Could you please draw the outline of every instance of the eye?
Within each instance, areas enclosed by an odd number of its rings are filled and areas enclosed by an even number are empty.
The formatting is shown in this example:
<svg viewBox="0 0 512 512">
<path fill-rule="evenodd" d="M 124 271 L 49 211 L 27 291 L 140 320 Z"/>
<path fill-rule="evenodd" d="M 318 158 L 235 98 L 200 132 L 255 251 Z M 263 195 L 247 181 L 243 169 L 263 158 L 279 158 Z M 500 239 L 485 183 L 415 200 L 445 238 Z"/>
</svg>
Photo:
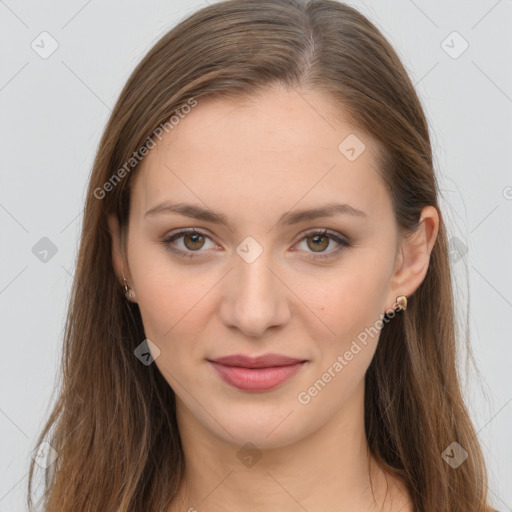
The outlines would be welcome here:
<svg viewBox="0 0 512 512">
<path fill-rule="evenodd" d="M 308 248 L 312 250 L 313 255 L 308 257 L 312 259 L 323 259 L 332 257 L 347 247 L 351 246 L 350 242 L 337 233 L 325 229 L 310 231 L 304 235 L 300 242 L 305 242 Z M 185 257 L 190 259 L 200 257 L 194 253 L 206 252 L 200 250 L 205 247 L 205 239 L 212 240 L 207 234 L 193 228 L 181 230 L 163 239 L 162 242 L 168 250 L 182 257 Z M 332 250 L 326 252 L 325 249 L 330 246 L 330 241 L 335 241 L 338 247 Z M 176 247 L 175 240 L 183 239 L 181 244 L 182 248 Z"/>
<path fill-rule="evenodd" d="M 317 230 L 306 233 L 300 242 L 305 242 L 308 249 L 312 249 L 313 256 L 306 256 L 312 259 L 324 259 L 333 257 L 346 248 L 351 246 L 350 242 L 337 233 L 326 229 L 322 230 Z M 337 248 L 326 252 L 325 249 L 330 246 L 330 241 L 334 240 L 338 246 Z"/>
<path fill-rule="evenodd" d="M 193 229 L 182 230 L 162 240 L 162 242 L 170 251 L 179 255 L 179 256 L 186 257 L 190 259 L 197 257 L 193 252 L 205 252 L 200 250 L 205 246 L 205 240 L 207 239 L 212 240 L 209 236 L 202 232 L 192 228 Z M 173 242 L 179 239 L 183 239 L 182 242 L 183 249 L 176 247 Z"/>
</svg>

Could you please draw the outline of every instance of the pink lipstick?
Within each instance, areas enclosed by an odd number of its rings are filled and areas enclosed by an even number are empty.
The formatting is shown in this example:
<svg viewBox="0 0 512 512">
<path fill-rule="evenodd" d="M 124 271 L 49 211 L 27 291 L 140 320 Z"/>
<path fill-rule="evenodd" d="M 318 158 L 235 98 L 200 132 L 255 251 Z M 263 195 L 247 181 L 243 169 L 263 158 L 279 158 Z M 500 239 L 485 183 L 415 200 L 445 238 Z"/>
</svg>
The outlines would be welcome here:
<svg viewBox="0 0 512 512">
<path fill-rule="evenodd" d="M 224 381 L 237 388 L 246 391 L 264 391 L 272 389 L 278 386 L 290 378 L 299 371 L 307 361 L 278 354 L 268 354 L 254 358 L 240 354 L 223 357 L 212 360 L 208 360 L 213 367 Z"/>
</svg>

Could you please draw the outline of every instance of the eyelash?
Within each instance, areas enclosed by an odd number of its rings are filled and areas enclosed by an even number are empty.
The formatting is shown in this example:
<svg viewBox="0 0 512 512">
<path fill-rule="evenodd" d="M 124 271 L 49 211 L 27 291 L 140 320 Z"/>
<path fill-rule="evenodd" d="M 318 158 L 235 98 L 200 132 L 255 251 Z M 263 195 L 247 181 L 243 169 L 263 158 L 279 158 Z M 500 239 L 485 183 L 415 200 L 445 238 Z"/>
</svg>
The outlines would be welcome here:
<svg viewBox="0 0 512 512">
<path fill-rule="evenodd" d="M 326 236 L 341 245 L 337 248 L 325 254 L 319 253 L 311 253 L 316 255 L 307 257 L 311 259 L 318 260 L 332 258 L 333 254 L 337 254 L 352 245 L 348 240 L 341 238 L 337 233 L 324 228 L 323 230 L 315 230 L 305 233 L 301 239 L 297 243 L 301 242 L 306 238 L 316 236 Z M 193 252 L 205 252 L 203 251 L 184 251 L 171 245 L 173 241 L 187 234 L 197 234 L 207 238 L 212 239 L 207 234 L 199 230 L 192 228 L 188 229 L 182 230 L 164 238 L 162 242 L 166 247 L 167 249 L 181 257 L 192 259 L 199 257 Z"/>
</svg>

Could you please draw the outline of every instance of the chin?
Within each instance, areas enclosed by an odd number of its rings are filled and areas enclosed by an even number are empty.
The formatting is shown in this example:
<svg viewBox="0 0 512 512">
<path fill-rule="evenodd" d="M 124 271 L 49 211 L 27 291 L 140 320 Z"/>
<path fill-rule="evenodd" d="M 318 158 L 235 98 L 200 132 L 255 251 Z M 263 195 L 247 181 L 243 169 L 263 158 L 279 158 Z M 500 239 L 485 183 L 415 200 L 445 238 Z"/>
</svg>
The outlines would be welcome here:
<svg viewBox="0 0 512 512">
<path fill-rule="evenodd" d="M 208 420 L 210 425 L 215 431 L 216 435 L 220 437 L 226 442 L 241 447 L 248 443 L 252 443 L 261 450 L 274 449 L 287 446 L 299 441 L 310 433 L 311 424 L 302 425 L 297 413 L 293 406 L 272 410 L 266 414 L 262 411 L 256 412 L 254 410 L 245 412 L 241 410 L 230 412 L 216 417 L 219 423 Z M 219 426 L 224 425 L 226 430 Z"/>
</svg>

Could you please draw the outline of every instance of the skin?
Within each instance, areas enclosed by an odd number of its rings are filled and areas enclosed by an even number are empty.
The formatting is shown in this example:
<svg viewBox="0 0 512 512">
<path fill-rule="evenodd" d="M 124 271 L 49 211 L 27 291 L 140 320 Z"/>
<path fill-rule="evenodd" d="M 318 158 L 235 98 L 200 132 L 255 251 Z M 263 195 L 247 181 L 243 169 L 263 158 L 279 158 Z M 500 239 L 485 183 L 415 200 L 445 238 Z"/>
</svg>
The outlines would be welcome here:
<svg viewBox="0 0 512 512">
<path fill-rule="evenodd" d="M 121 284 L 125 275 L 140 309 L 146 335 L 161 351 L 154 362 L 176 394 L 178 422 L 186 459 L 186 476 L 170 511 L 281 511 L 368 510 L 413 511 L 407 493 L 400 483 L 382 472 L 370 457 L 374 496 L 371 489 L 364 421 L 364 376 L 375 351 L 379 335 L 373 336 L 334 378 L 306 404 L 298 402 L 298 394 L 309 389 L 365 329 L 375 325 L 383 313 L 395 309 L 397 295 L 411 296 L 424 279 L 440 221 L 434 206 L 423 209 L 420 225 L 412 237 L 402 238 L 395 219 L 390 198 L 376 170 L 375 141 L 349 124 L 341 112 L 335 112 L 327 97 L 318 92 L 290 90 L 278 86 L 248 100 L 200 99 L 198 105 L 147 155 L 134 176 L 126 251 L 122 249 L 116 217 L 108 219 L 113 241 L 113 263 Z M 253 356 L 271 352 L 309 360 L 300 372 L 274 390 L 262 392 L 243 392 L 222 381 L 206 360 L 239 352 Z M 367 213 L 367 219 L 344 214 L 304 221 L 292 226 L 279 226 L 276 221 L 286 212 L 321 206 L 332 201 L 344 202 Z M 172 203 L 187 202 L 225 214 L 231 227 L 169 213 L 145 217 L 145 212 L 166 199 Z M 207 235 L 199 240 L 184 236 L 169 244 L 197 257 L 193 260 L 173 254 L 162 242 L 171 232 L 192 227 Z M 354 133 L 367 148 L 352 162 L 338 150 L 339 143 Z M 253 237 L 264 251 L 250 264 L 235 251 L 247 236 Z M 312 235 L 303 233 L 327 228 L 348 239 L 353 246 L 343 248 L 330 236 L 315 243 Z M 249 468 L 236 454 L 247 454 L 247 442 L 255 445 L 260 459 Z M 320 254 L 330 254 L 330 258 L 314 260 Z"/>
</svg>

